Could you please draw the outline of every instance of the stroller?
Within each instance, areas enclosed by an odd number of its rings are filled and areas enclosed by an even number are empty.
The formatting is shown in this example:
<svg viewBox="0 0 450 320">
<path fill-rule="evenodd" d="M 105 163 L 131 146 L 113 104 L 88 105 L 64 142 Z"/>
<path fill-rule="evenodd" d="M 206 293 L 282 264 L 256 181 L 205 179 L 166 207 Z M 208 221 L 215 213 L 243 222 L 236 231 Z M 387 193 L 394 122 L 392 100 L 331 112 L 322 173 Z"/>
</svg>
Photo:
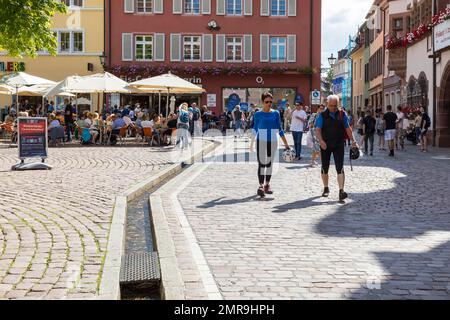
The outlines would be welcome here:
<svg viewBox="0 0 450 320">
<path fill-rule="evenodd" d="M 414 127 L 414 125 L 410 125 L 407 129 L 406 132 L 406 136 L 407 140 L 412 142 L 415 146 L 416 145 L 419 143 L 419 137 L 417 137 L 416 131 Z"/>
</svg>

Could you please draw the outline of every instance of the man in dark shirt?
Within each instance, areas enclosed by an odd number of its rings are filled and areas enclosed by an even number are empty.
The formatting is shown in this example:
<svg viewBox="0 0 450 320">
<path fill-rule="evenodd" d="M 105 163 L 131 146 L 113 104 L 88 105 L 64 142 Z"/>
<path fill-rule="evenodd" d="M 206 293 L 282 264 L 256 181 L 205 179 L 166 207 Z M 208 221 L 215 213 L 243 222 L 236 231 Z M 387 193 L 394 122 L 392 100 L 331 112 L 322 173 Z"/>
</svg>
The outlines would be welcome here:
<svg viewBox="0 0 450 320">
<path fill-rule="evenodd" d="M 394 157 L 394 151 L 395 143 L 396 131 L 397 119 L 398 119 L 397 115 L 393 112 L 392 111 L 392 107 L 393 106 L 389 105 L 387 107 L 387 111 L 384 116 L 383 118 L 385 126 L 385 140 L 387 141 L 389 148 L 390 151 L 389 156 Z"/>
<path fill-rule="evenodd" d="M 431 120 L 428 114 L 425 109 L 422 106 L 420 109 L 422 116 L 421 125 L 420 123 L 421 133 L 421 151 L 424 152 L 428 152 L 427 147 L 428 143 L 427 139 L 427 135 L 429 128 L 431 125 Z"/>
<path fill-rule="evenodd" d="M 366 115 L 363 121 L 363 127 L 364 143 L 365 153 L 367 156 L 368 152 L 368 145 L 370 142 L 370 156 L 373 156 L 374 142 L 374 137 L 376 125 L 376 120 L 373 116 L 373 112 L 370 110 L 366 112 Z"/>
<path fill-rule="evenodd" d="M 67 141 L 70 142 L 71 140 L 71 135 L 73 124 L 73 109 L 71 104 L 70 104 L 68 99 L 64 99 L 66 100 L 64 101 L 66 106 L 65 108 L 64 119 L 66 127 L 66 129 Z"/>
</svg>

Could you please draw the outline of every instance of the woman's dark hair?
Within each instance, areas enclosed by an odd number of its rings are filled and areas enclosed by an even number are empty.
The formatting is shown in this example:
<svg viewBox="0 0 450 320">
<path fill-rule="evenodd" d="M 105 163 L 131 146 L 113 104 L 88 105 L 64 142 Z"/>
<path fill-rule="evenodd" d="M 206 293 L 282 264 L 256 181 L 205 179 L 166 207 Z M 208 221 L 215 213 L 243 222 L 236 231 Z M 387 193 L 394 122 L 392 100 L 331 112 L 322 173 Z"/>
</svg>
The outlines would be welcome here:
<svg viewBox="0 0 450 320">
<path fill-rule="evenodd" d="M 262 96 L 261 100 L 263 101 L 267 98 L 272 98 L 273 100 L 273 95 L 269 92 L 264 92 L 262 95 Z"/>
</svg>

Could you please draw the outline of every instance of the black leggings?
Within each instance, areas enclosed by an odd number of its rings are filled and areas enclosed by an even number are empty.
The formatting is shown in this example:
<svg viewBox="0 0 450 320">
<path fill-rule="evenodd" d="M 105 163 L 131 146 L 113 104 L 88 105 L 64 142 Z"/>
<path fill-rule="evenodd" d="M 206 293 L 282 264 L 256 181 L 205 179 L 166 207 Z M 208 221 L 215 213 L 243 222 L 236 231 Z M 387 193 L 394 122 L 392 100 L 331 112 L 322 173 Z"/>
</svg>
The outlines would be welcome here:
<svg viewBox="0 0 450 320">
<path fill-rule="evenodd" d="M 274 159 L 278 146 L 277 141 L 266 141 L 256 140 L 257 149 L 258 169 L 258 177 L 260 185 L 265 183 L 269 185 L 271 178 Z"/>
<path fill-rule="evenodd" d="M 333 154 L 334 162 L 335 162 L 336 170 L 338 174 L 343 174 L 344 172 L 343 168 L 344 162 L 345 145 L 343 143 L 341 144 L 333 147 L 327 146 L 326 150 L 321 149 L 322 165 L 322 174 L 328 174 L 329 171 L 331 155 Z"/>
</svg>

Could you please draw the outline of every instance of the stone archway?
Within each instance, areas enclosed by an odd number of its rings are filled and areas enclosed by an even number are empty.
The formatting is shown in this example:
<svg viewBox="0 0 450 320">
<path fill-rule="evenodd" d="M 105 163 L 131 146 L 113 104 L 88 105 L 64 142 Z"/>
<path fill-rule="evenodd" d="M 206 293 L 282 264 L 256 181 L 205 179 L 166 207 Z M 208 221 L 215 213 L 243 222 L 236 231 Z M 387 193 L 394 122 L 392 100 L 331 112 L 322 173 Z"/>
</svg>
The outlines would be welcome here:
<svg viewBox="0 0 450 320">
<path fill-rule="evenodd" d="M 450 60 L 446 66 L 442 75 L 439 92 L 437 104 L 436 119 L 436 142 L 439 147 L 450 147 Z"/>
</svg>

